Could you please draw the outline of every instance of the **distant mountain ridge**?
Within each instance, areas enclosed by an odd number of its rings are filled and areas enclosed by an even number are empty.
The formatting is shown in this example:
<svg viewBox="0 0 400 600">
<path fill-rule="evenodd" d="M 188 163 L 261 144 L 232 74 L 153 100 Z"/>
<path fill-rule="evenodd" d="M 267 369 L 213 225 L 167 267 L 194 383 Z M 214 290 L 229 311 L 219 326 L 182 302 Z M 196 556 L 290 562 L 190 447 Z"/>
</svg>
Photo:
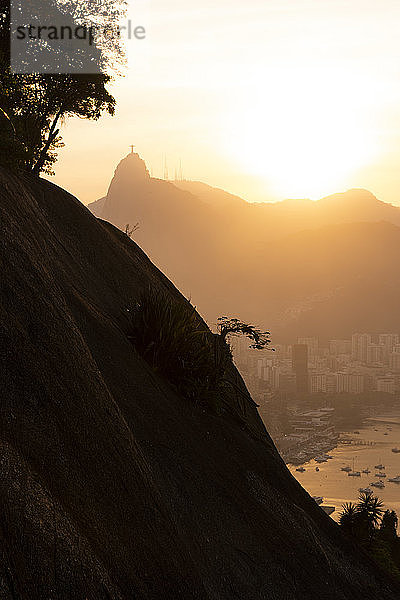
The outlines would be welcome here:
<svg viewBox="0 0 400 600">
<path fill-rule="evenodd" d="M 304 335 L 318 335 L 325 339 L 348 336 L 355 330 L 382 331 L 399 328 L 396 307 L 400 300 L 400 280 L 397 267 L 397 258 L 400 254 L 400 208 L 378 200 L 370 191 L 355 189 L 313 201 L 307 199 L 251 204 L 239 197 L 200 182 L 180 181 L 170 182 L 151 178 L 142 159 L 136 154 L 131 154 L 120 162 L 105 199 L 88 206 L 95 214 L 124 230 L 127 223 L 139 223 L 140 228 L 135 234 L 135 240 L 184 292 L 191 298 L 211 324 L 223 313 L 237 314 L 271 328 L 276 340 L 289 341 Z"/>
<path fill-rule="evenodd" d="M 236 195 L 234 195 L 222 189 L 214 187 L 199 181 L 181 180 L 176 180 L 172 182 L 178 188 L 191 193 L 199 198 L 204 202 L 213 206 L 221 208 L 234 208 L 232 207 L 243 208 L 250 203 Z"/>
</svg>

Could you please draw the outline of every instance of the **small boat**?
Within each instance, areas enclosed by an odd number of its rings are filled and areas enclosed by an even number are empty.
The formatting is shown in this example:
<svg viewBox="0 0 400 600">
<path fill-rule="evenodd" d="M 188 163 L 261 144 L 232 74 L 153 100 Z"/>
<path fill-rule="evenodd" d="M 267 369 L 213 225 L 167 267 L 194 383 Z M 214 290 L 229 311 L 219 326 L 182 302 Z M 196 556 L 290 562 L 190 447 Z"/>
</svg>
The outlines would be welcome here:
<svg viewBox="0 0 400 600">
<path fill-rule="evenodd" d="M 400 453 L 400 449 L 396 447 L 394 448 L 392 448 L 392 452 L 398 454 L 396 453 Z"/>
<path fill-rule="evenodd" d="M 342 466 L 341 471 L 347 472 L 348 473 L 352 471 L 352 468 L 348 466 L 344 467 L 343 468 Z"/>
<path fill-rule="evenodd" d="M 384 434 L 385 436 L 389 435 L 386 431 Z"/>
<path fill-rule="evenodd" d="M 321 471 L 320 470 L 318 466 L 315 468 L 316 473 L 317 472 Z"/>
<path fill-rule="evenodd" d="M 323 502 L 324 498 L 322 497 L 316 496 L 312 496 L 313 500 L 319 505 L 321 505 Z"/>
<path fill-rule="evenodd" d="M 303 467 L 299 467 L 301 468 L 296 468 L 297 473 L 298 472 L 302 472 L 301 473 L 306 471 L 307 470 Z"/>
<path fill-rule="evenodd" d="M 393 478 L 389 478 L 389 482 L 398 483 L 400 483 L 400 475 L 397 476 Z"/>
<path fill-rule="evenodd" d="M 359 471 L 355 471 L 355 467 L 354 464 L 355 462 L 353 458 L 353 466 L 352 470 L 348 472 L 348 476 L 355 477 L 361 477 L 361 472 Z"/>
<path fill-rule="evenodd" d="M 359 488 L 359 492 L 361 493 L 372 494 L 373 490 L 370 490 L 372 489 L 368 487 L 366 488 Z"/>
<path fill-rule="evenodd" d="M 382 470 L 385 469 L 385 466 L 381 464 L 378 464 L 377 466 L 376 464 L 374 468 L 378 470 Z"/>
<path fill-rule="evenodd" d="M 376 472 L 375 477 L 382 478 L 386 478 L 386 474 L 384 473 L 377 473 Z"/>
<path fill-rule="evenodd" d="M 381 489 L 385 487 L 385 484 L 380 480 L 378 481 L 374 482 L 373 481 L 370 485 L 374 487 L 380 488 Z"/>
<path fill-rule="evenodd" d="M 362 473 L 368 474 L 372 472 L 367 468 L 363 470 Z"/>
<path fill-rule="evenodd" d="M 322 463 L 327 462 L 328 459 L 322 456 L 320 456 L 313 459 L 318 463 Z"/>
</svg>

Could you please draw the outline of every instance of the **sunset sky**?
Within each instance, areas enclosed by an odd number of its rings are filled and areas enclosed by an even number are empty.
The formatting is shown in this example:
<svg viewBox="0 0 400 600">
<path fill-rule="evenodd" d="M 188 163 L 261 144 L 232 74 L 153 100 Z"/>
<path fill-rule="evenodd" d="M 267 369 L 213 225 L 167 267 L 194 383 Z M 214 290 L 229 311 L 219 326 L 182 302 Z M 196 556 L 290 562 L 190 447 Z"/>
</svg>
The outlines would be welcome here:
<svg viewBox="0 0 400 600">
<path fill-rule="evenodd" d="M 383 200 L 400 204 L 400 3 L 396 0 L 226 0 L 195 2 L 191 0 L 130 0 L 130 17 L 134 25 L 144 25 L 147 30 L 147 39 L 127 41 L 129 63 L 125 77 L 114 82 L 113 92 L 118 102 L 117 115 L 93 123 L 72 118 L 64 127 L 65 148 L 61 151 L 54 180 L 87 203 L 105 195 L 116 164 L 127 154 L 133 142 L 155 176 L 163 176 L 163 154 L 167 155 L 171 178 L 181 157 L 185 178 L 200 180 L 238 194 L 251 201 L 276 200 L 292 197 L 319 197 L 354 187 L 366 187 Z"/>
</svg>

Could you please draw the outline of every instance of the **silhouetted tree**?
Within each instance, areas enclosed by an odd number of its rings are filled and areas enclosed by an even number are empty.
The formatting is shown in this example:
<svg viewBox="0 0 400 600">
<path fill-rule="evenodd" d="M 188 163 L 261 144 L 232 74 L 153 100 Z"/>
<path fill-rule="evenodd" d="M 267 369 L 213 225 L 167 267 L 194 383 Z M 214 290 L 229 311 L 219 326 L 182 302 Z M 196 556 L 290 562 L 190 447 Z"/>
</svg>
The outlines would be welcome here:
<svg viewBox="0 0 400 600">
<path fill-rule="evenodd" d="M 397 534 L 398 518 L 396 512 L 387 510 L 384 514 L 380 526 L 380 534 L 383 539 L 388 542 L 394 542 L 397 538 Z"/>
<path fill-rule="evenodd" d="M 380 520 L 384 511 L 383 506 L 383 502 L 377 497 L 370 492 L 362 492 L 359 497 L 359 501 L 357 506 L 360 524 L 360 528 L 362 532 L 363 539 L 371 543 Z"/>
<path fill-rule="evenodd" d="M 370 492 L 361 492 L 359 497 L 359 501 L 357 505 L 358 510 L 361 516 L 367 520 L 370 526 L 374 528 L 378 525 L 382 515 L 384 512 L 383 506 L 383 502 L 379 498 L 375 496 Z"/>
<path fill-rule="evenodd" d="M 239 376 L 233 367 L 231 349 L 226 341 L 227 329 L 223 329 L 225 335 L 210 333 L 190 302 L 183 304 L 169 297 L 165 292 L 149 287 L 132 306 L 127 309 L 128 321 L 127 337 L 137 351 L 156 372 L 170 381 L 181 395 L 192 401 L 209 407 L 218 414 L 228 413 L 236 419 L 241 425 L 245 425 L 247 414 L 247 408 L 252 402 Z M 261 345 L 260 338 L 257 332 L 256 337 Z M 241 323 L 242 327 L 251 327 Z M 234 320 L 236 324 L 240 321 Z"/>
<path fill-rule="evenodd" d="M 67 74 L 30 73 L 24 74 L 12 74 L 10 66 L 10 8 L 9 1 L 0 0 L 0 162 L 5 166 L 22 168 L 38 176 L 41 172 L 52 174 L 52 166 L 56 160 L 56 150 L 62 146 L 59 127 L 62 120 L 70 116 L 76 116 L 87 119 L 98 119 L 104 110 L 113 116 L 115 109 L 115 100 L 105 87 L 111 81 L 111 75 L 105 71 L 112 68 L 114 58 L 122 59 L 122 50 L 117 37 L 110 36 L 106 39 L 117 40 L 111 48 L 109 42 L 101 42 L 89 50 L 93 55 L 94 64 L 103 70 L 90 74 L 76 72 Z M 103 0 L 79 0 L 71 3 L 65 0 L 62 4 L 65 17 L 75 24 L 82 22 L 82 14 L 92 15 L 101 9 L 99 27 L 118 15 L 124 4 L 124 0 Z M 46 0 L 45 7 L 50 6 L 53 11 L 59 9 L 60 0 Z M 54 53 L 50 58 L 54 60 Z"/>
<path fill-rule="evenodd" d="M 133 226 L 129 225 L 131 224 L 126 224 L 125 231 L 124 231 L 127 236 L 132 239 L 134 232 L 136 232 L 139 228 L 139 224 L 138 222 Z"/>
<path fill-rule="evenodd" d="M 359 513 L 358 508 L 356 504 L 351 502 L 343 504 L 339 519 L 339 524 L 350 536 L 355 537 L 359 521 Z"/>
<path fill-rule="evenodd" d="M 375 561 L 400 580 L 400 539 L 397 535 L 397 527 L 398 521 L 396 513 L 388 510 L 384 512 L 382 501 L 370 492 L 361 492 L 358 503 L 344 503 L 340 514 L 339 523 L 344 532 L 354 539 L 368 551 Z"/>
<path fill-rule="evenodd" d="M 247 336 L 253 343 L 249 346 L 251 348 L 259 350 L 267 348 L 271 342 L 270 337 L 270 332 L 266 331 L 264 332 L 252 325 L 243 322 L 236 318 L 220 317 L 218 321 L 217 327 L 219 335 L 223 341 L 227 340 L 228 336 L 241 334 Z"/>
<path fill-rule="evenodd" d="M 342 507 L 342 511 L 340 515 L 339 523 L 347 533 L 356 538 L 362 543 L 371 543 L 383 513 L 383 502 L 370 492 L 361 492 L 359 498 L 358 504 L 350 503 L 345 503 Z"/>
</svg>

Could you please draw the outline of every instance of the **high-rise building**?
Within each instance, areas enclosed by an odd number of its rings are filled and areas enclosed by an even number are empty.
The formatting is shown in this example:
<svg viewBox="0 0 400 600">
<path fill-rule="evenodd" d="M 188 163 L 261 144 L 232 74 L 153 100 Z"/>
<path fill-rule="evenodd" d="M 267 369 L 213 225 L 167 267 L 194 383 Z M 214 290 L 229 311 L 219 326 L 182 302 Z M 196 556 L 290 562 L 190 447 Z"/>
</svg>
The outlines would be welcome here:
<svg viewBox="0 0 400 600">
<path fill-rule="evenodd" d="M 395 379 L 392 377 L 383 377 L 385 378 L 381 378 L 377 379 L 376 385 L 378 393 L 379 392 L 383 392 L 391 394 L 394 394 L 395 390 Z"/>
<path fill-rule="evenodd" d="M 381 363 L 384 361 L 384 347 L 381 345 L 373 344 L 369 344 L 367 347 L 366 363 L 370 365 L 374 364 Z"/>
<path fill-rule="evenodd" d="M 264 370 L 267 364 L 265 358 L 260 358 L 262 359 L 258 359 L 257 364 L 257 377 L 261 379 L 265 378 L 264 377 Z"/>
<path fill-rule="evenodd" d="M 337 377 L 336 373 L 327 373 L 326 378 L 326 393 L 337 393 Z"/>
<path fill-rule="evenodd" d="M 319 346 L 318 338 L 314 337 L 301 337 L 303 338 L 298 338 L 297 343 L 297 345 L 306 345 L 308 349 L 308 352 L 310 356 L 315 356 L 318 354 L 318 350 Z"/>
<path fill-rule="evenodd" d="M 308 364 L 308 346 L 305 344 L 295 344 L 292 348 L 292 369 L 296 377 L 296 391 L 300 394 L 307 393 L 309 389 Z"/>
<path fill-rule="evenodd" d="M 337 393 L 345 392 L 355 394 L 361 393 L 365 391 L 365 378 L 364 374 L 339 372 L 337 375 Z"/>
<path fill-rule="evenodd" d="M 310 376 L 310 392 L 313 393 L 321 393 L 321 392 L 325 393 L 326 391 L 326 381 L 327 375 L 324 373 L 315 373 Z"/>
<path fill-rule="evenodd" d="M 391 333 L 386 333 L 384 334 L 380 334 L 379 337 L 379 344 L 385 346 L 390 351 L 392 351 L 393 347 L 399 344 L 399 334 Z"/>
<path fill-rule="evenodd" d="M 397 352 L 392 352 L 389 356 L 389 366 L 391 370 L 392 371 L 396 372 L 400 372 L 400 352 L 395 351 Z"/>
<path fill-rule="evenodd" d="M 329 353 L 334 356 L 345 354 L 351 354 L 352 350 L 352 341 L 345 339 L 339 339 L 335 340 L 329 340 Z"/>
<path fill-rule="evenodd" d="M 279 388 L 280 371 L 279 367 L 273 366 L 271 369 L 271 388 L 275 390 Z"/>
<path fill-rule="evenodd" d="M 311 393 L 326 393 L 331 394 L 337 392 L 337 373 L 315 373 L 311 374 L 310 379 L 310 389 Z"/>
<path fill-rule="evenodd" d="M 294 393 L 296 390 L 297 382 L 296 377 L 294 373 L 282 372 L 279 375 L 279 392 Z"/>
<path fill-rule="evenodd" d="M 327 362 L 328 370 L 334 372 L 338 370 L 338 368 L 339 362 L 337 357 L 333 355 L 330 355 L 328 358 Z"/>
<path fill-rule="evenodd" d="M 379 334 L 379 343 L 382 347 L 382 351 L 383 361 L 388 364 L 390 355 L 393 351 L 393 348 L 399 345 L 399 335 L 394 333 L 389 333 L 385 334 Z"/>
<path fill-rule="evenodd" d="M 372 344 L 372 338 L 371 334 L 363 333 L 356 333 L 352 335 L 352 358 L 355 360 L 366 363 L 367 359 L 367 349 L 370 344 Z"/>
<path fill-rule="evenodd" d="M 356 373 L 350 375 L 349 380 L 349 392 L 353 394 L 357 394 L 361 393 L 365 391 L 365 379 L 364 375 Z"/>
</svg>

